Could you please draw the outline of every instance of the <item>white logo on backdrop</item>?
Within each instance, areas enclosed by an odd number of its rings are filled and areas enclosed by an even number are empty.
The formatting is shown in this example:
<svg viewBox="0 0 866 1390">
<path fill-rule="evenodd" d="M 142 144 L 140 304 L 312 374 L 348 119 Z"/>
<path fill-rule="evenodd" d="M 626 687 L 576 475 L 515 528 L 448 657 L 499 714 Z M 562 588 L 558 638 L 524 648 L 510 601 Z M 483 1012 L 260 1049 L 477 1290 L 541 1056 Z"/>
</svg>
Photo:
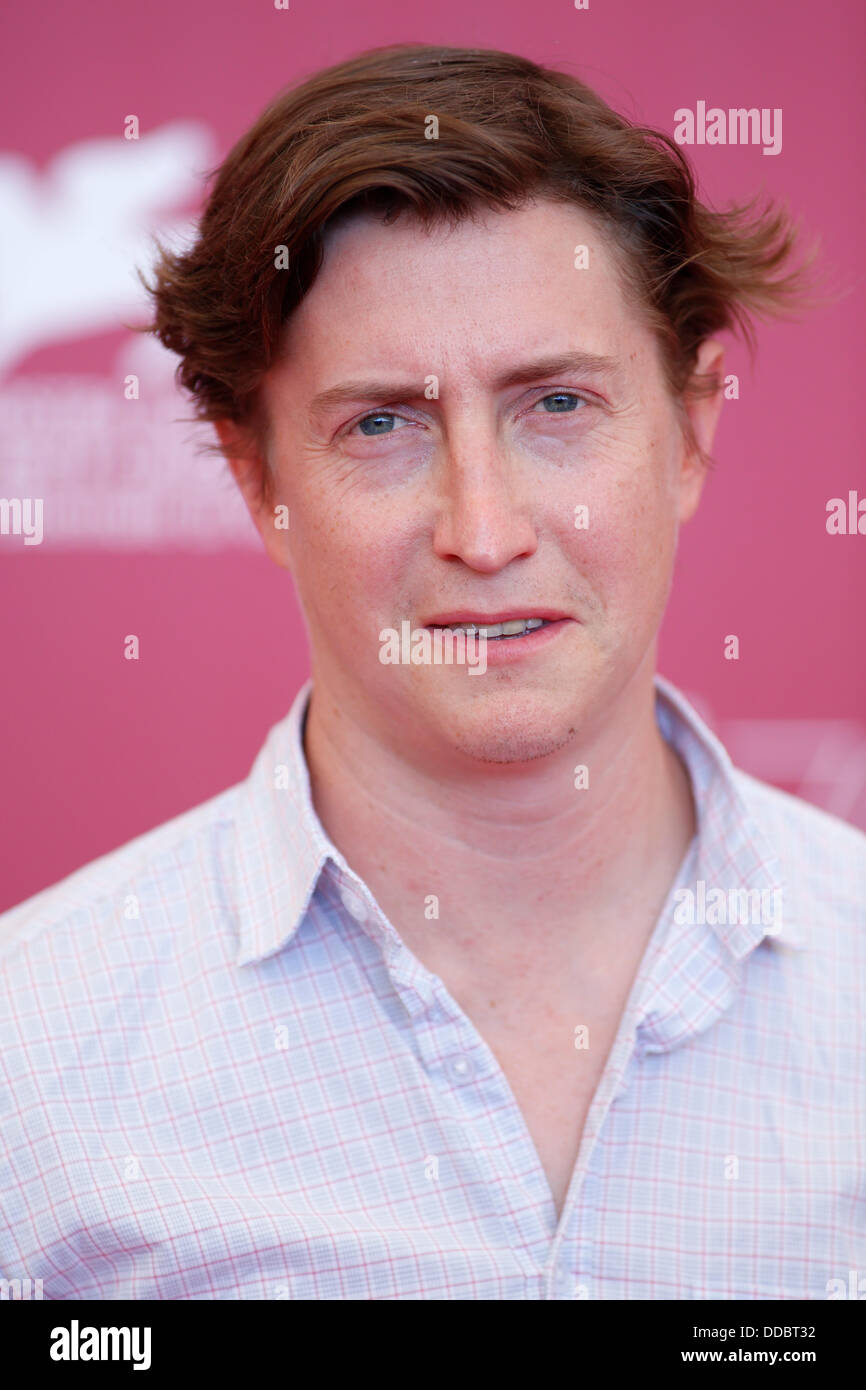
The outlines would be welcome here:
<svg viewBox="0 0 866 1390">
<path fill-rule="evenodd" d="M 49 345 L 69 343 L 146 319 L 149 304 L 134 267 L 149 275 L 153 257 L 152 233 L 177 249 L 194 235 L 195 221 L 171 215 L 172 207 L 200 199 L 206 173 L 218 159 L 210 130 L 199 123 L 178 120 L 129 142 L 121 137 L 88 140 L 63 149 L 43 172 L 19 154 L 0 153 L 0 426 L 3 496 L 44 498 L 44 546 L 56 549 L 128 548 L 192 549 L 255 545 L 256 535 L 221 459 L 195 452 L 202 441 L 215 439 L 211 429 L 189 422 L 191 403 L 173 384 L 178 359 L 150 337 L 128 332 L 107 372 L 14 372 L 30 353 Z M 126 399 L 123 382 L 132 373 L 138 378 L 139 399 Z"/>
</svg>

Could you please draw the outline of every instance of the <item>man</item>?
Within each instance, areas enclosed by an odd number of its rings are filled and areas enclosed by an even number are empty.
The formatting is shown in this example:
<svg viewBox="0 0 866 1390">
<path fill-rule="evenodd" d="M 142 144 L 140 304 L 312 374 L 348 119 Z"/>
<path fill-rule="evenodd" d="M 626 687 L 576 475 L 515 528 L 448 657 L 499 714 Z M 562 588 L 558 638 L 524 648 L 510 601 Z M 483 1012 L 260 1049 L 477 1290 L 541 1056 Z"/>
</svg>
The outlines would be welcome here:
<svg viewBox="0 0 866 1390">
<path fill-rule="evenodd" d="M 670 586 L 679 526 L 696 512 L 721 404 L 723 346 L 711 336 L 744 304 L 781 305 L 765 224 L 733 229 L 698 204 L 674 145 L 660 152 L 578 83 L 511 55 L 409 46 L 360 57 L 279 98 L 223 164 L 192 252 L 163 260 L 154 293 L 160 337 L 183 355 L 183 379 L 216 431 L 270 556 L 293 576 L 309 632 L 313 673 L 243 784 L 88 867 L 5 917 L 3 1273 L 43 1277 L 47 1297 L 524 1299 L 825 1298 L 865 1264 L 863 1050 L 857 1024 L 863 983 L 866 840 L 858 831 L 739 772 L 681 695 L 655 674 L 656 639 Z M 475 629 L 450 663 L 431 656 L 437 629 Z M 438 113 L 438 140 L 425 141 L 427 112 Z"/>
</svg>

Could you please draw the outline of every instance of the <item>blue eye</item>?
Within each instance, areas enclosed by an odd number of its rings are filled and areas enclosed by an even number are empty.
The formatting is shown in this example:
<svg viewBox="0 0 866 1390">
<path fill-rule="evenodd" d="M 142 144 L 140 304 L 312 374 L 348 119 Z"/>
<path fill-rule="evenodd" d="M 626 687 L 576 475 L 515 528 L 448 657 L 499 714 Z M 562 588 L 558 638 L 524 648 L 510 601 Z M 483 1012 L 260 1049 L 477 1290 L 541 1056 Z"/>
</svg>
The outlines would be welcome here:
<svg viewBox="0 0 866 1390">
<path fill-rule="evenodd" d="M 547 402 L 566 402 L 573 401 L 582 404 L 586 403 L 583 397 L 575 393 L 565 392 L 558 392 L 547 395 L 535 404 L 544 404 L 548 413 L 571 413 L 571 406 L 559 404 L 550 409 Z"/>
<path fill-rule="evenodd" d="M 397 418 L 392 412 L 376 412 L 361 419 L 358 423 L 366 437 L 376 437 L 393 431 L 393 422 Z M 363 428 L 368 425 L 373 427 L 369 429 Z M 384 428 L 377 427 L 384 424 Z"/>
</svg>

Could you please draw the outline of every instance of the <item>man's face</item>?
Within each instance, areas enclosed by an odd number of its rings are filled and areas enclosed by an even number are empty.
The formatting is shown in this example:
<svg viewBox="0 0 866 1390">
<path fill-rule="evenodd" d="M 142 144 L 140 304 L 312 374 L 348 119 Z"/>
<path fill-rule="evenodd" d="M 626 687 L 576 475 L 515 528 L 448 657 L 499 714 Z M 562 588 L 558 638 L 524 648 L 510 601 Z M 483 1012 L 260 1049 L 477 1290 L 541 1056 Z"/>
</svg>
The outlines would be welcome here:
<svg viewBox="0 0 866 1390">
<path fill-rule="evenodd" d="M 256 519 L 270 554 L 292 572 L 311 638 L 314 686 L 351 718 L 412 759 L 504 763 L 541 758 L 597 726 L 634 677 L 654 670 L 655 642 L 671 580 L 678 526 L 696 507 L 703 475 L 696 460 L 688 461 L 674 404 L 665 388 L 655 340 L 623 293 L 606 236 L 592 217 L 577 209 L 543 201 L 518 212 L 497 213 L 427 233 L 406 214 L 389 226 L 365 214 L 329 231 L 320 275 L 287 325 L 283 356 L 264 381 L 264 401 L 273 427 L 269 463 L 275 475 L 274 500 L 289 507 L 289 529 L 275 529 L 272 511 L 259 510 Z M 487 644 L 487 671 L 473 676 L 466 664 L 382 664 L 380 633 L 409 621 L 412 631 L 449 618 L 525 617 L 546 612 L 561 617 L 535 635 Z M 698 407 L 698 438 L 708 448 L 717 407 Z M 608 361 L 602 364 L 543 365 L 580 354 Z M 588 268 L 574 267 L 578 246 L 589 247 Z"/>
</svg>

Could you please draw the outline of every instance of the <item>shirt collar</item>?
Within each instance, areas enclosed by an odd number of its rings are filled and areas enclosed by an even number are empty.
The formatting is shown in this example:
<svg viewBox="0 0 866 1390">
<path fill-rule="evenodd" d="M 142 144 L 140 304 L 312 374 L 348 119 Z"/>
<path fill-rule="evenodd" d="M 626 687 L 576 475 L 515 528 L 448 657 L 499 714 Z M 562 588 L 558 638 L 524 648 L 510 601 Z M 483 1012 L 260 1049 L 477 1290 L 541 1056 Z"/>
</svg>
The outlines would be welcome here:
<svg viewBox="0 0 866 1390">
<path fill-rule="evenodd" d="M 271 729 L 246 781 L 238 788 L 233 891 L 233 901 L 239 928 L 238 966 L 259 961 L 277 952 L 292 940 L 303 921 L 323 871 L 328 865 L 338 881 L 354 894 L 369 892 L 328 837 L 314 809 L 303 743 L 303 731 L 313 680 L 306 680 L 285 718 Z M 656 716 L 663 735 L 682 756 L 691 776 L 698 818 L 698 875 L 708 884 L 763 890 L 776 887 L 782 890 L 784 942 L 795 947 L 804 944 L 786 895 L 779 858 L 751 814 L 737 786 L 730 756 L 684 697 L 671 683 L 656 675 Z M 728 924 L 713 929 L 736 961 L 752 950 L 768 932 L 761 925 Z"/>
<path fill-rule="evenodd" d="M 308 908 L 327 859 L 336 853 L 313 808 L 308 770 L 303 748 L 303 730 L 313 681 L 307 680 L 299 691 L 286 717 L 270 730 L 246 781 L 240 785 L 236 825 L 234 904 L 239 927 L 239 966 L 270 956 L 293 938 Z"/>
<path fill-rule="evenodd" d="M 655 676 L 657 721 L 666 740 L 678 751 L 690 772 L 698 822 L 698 856 L 695 879 L 704 883 L 706 893 L 713 889 L 777 893 L 781 908 L 781 929 L 754 921 L 715 924 L 712 929 L 737 962 L 765 939 L 800 950 L 807 944 L 793 886 L 786 878 L 777 848 L 751 810 L 741 791 L 739 774 L 722 742 L 714 735 L 682 693 L 663 677 Z"/>
</svg>

